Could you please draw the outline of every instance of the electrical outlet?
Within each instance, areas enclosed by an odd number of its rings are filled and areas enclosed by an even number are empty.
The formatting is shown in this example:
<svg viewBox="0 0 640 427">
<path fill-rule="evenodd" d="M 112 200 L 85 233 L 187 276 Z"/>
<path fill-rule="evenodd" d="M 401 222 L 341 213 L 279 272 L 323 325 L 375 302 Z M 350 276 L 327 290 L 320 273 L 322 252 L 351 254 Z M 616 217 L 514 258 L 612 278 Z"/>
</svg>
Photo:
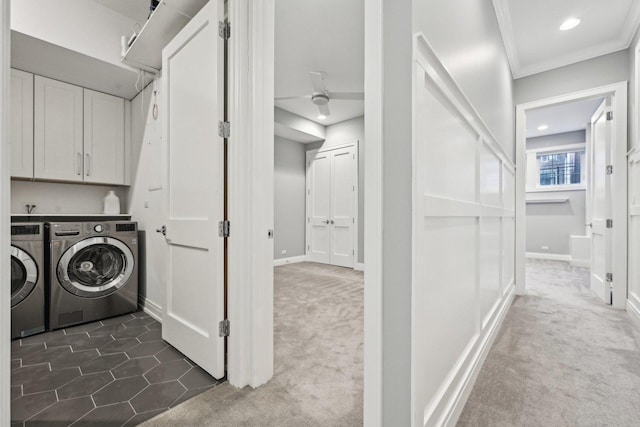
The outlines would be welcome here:
<svg viewBox="0 0 640 427">
<path fill-rule="evenodd" d="M 548 251 L 549 250 L 549 246 L 545 245 L 542 245 L 541 247 L 541 251 L 542 250 Z"/>
<path fill-rule="evenodd" d="M 286 255 L 287 252 L 284 248 L 282 251 L 281 249 L 281 254 L 284 255 Z"/>
</svg>

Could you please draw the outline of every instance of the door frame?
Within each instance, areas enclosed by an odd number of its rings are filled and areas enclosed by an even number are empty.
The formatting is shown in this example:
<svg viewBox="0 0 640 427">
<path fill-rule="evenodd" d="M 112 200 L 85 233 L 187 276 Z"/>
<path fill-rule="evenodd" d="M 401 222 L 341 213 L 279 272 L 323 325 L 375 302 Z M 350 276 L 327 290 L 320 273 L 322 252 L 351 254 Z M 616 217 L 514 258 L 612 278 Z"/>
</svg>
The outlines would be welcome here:
<svg viewBox="0 0 640 427">
<path fill-rule="evenodd" d="M 358 198 L 359 190 L 358 181 L 359 171 L 358 167 L 359 161 L 359 140 L 325 148 L 321 147 L 306 151 L 305 158 L 305 187 L 307 191 L 305 195 L 305 217 L 308 218 L 309 208 L 309 165 L 310 157 L 318 153 L 331 151 L 354 146 L 356 158 L 353 173 L 354 184 L 355 188 L 353 196 L 353 212 L 354 218 L 353 246 L 354 252 L 353 265 L 352 269 L 357 270 L 359 252 L 358 251 L 359 233 L 358 235 L 359 220 L 358 216 L 359 208 Z M 309 222 L 307 222 L 305 228 L 305 248 L 307 247 L 309 241 L 310 229 Z M 309 251 L 305 249 L 305 257 Z"/>
<path fill-rule="evenodd" d="M 627 144 L 627 81 L 617 83 L 570 93 L 516 105 L 516 212 L 515 269 L 516 291 L 517 295 L 524 295 L 526 291 L 525 259 L 526 243 L 526 112 L 532 109 L 589 98 L 595 98 L 611 96 L 612 101 L 611 106 L 614 116 L 612 142 L 612 161 L 615 167 L 612 177 L 612 206 L 614 227 L 612 233 L 613 260 L 612 264 L 613 282 L 613 308 L 625 309 L 627 300 Z"/>
<path fill-rule="evenodd" d="M 10 0 L 0 0 L 0 85 L 1 89 L 0 104 L 0 278 L 3 283 L 10 283 L 10 144 L 10 118 L 9 114 L 10 106 L 10 97 L 8 96 L 10 88 Z M 10 425 L 10 420 L 10 323 L 10 310 L 0 310 L 0 363 L 0 425 Z M 10 307 L 10 287 L 4 285 L 0 293 L 0 307 Z"/>
</svg>

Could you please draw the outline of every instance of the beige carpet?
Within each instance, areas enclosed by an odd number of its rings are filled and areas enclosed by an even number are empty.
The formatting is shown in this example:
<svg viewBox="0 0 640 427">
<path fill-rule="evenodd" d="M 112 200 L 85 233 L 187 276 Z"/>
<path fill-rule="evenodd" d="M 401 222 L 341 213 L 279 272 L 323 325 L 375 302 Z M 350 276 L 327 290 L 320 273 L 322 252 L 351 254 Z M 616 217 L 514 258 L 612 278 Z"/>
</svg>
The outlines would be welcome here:
<svg viewBox="0 0 640 427">
<path fill-rule="evenodd" d="M 239 390 L 226 383 L 191 399 L 143 424 L 150 426 L 321 426 L 362 426 L 363 359 L 363 274 L 349 269 L 310 263 L 298 263 L 275 268 L 274 311 L 275 369 L 274 379 L 258 389 L 246 388 Z"/>
<path fill-rule="evenodd" d="M 640 333 L 627 314 L 600 303 L 588 288 L 588 270 L 569 267 L 567 263 L 548 261 L 532 261 L 527 264 L 527 296 L 517 297 L 489 354 L 459 421 L 458 426 L 554 426 L 640 426 Z"/>
</svg>

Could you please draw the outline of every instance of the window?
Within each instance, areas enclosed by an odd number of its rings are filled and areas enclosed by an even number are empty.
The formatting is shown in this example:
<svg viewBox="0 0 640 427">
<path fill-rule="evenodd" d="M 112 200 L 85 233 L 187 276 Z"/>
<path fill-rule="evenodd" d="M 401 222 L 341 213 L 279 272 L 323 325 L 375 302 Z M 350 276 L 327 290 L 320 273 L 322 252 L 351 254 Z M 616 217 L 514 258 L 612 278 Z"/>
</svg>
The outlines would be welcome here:
<svg viewBox="0 0 640 427">
<path fill-rule="evenodd" d="M 537 148 L 527 150 L 527 192 L 548 191 L 557 191 L 585 189 L 586 185 L 585 171 L 586 167 L 585 152 L 586 146 L 584 143 L 567 145 Z"/>
<path fill-rule="evenodd" d="M 581 184 L 581 158 L 585 152 L 567 152 L 561 153 L 538 155 L 537 157 L 539 168 L 539 186 L 551 186 Z"/>
</svg>

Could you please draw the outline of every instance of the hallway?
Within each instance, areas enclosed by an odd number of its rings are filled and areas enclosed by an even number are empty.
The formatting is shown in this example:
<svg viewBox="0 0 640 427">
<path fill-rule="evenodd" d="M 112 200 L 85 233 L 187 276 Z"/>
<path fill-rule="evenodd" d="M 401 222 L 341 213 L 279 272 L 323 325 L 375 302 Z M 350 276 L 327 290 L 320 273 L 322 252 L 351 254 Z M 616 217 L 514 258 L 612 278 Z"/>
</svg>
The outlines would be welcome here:
<svg viewBox="0 0 640 427">
<path fill-rule="evenodd" d="M 554 261 L 529 260 L 527 264 L 527 295 L 516 298 L 492 347 L 458 423 L 458 426 L 597 426 L 608 425 L 625 426 L 636 425 L 640 415 L 640 407 L 637 403 L 637 391 L 640 387 L 640 332 L 626 313 L 601 304 L 588 288 L 589 270 L 571 267 L 566 263 Z"/>
</svg>

